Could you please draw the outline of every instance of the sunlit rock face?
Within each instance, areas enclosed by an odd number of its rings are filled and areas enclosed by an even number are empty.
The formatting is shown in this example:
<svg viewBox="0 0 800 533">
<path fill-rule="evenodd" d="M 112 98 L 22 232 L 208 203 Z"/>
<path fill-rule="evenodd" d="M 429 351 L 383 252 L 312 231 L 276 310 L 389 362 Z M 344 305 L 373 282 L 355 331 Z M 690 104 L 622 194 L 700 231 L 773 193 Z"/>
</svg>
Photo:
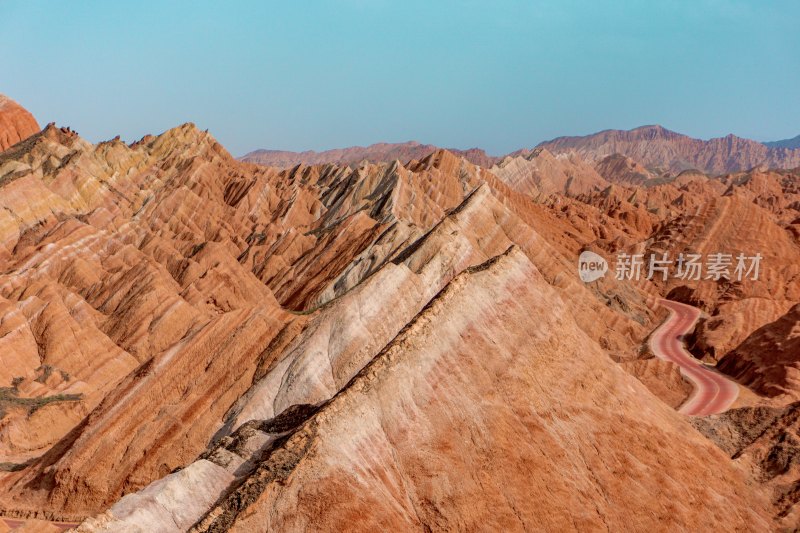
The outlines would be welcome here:
<svg viewBox="0 0 800 533">
<path fill-rule="evenodd" d="M 0 94 L 0 152 L 26 139 L 41 129 L 33 115 L 12 99 L 4 95 Z"/>
<path fill-rule="evenodd" d="M 642 343 L 661 319 L 653 302 L 673 291 L 700 302 L 709 314 L 728 305 L 732 316 L 758 316 L 767 323 L 783 315 L 800 296 L 790 281 L 796 273 L 791 173 L 745 174 L 712 179 L 700 173 L 639 184 L 635 160 L 606 165 L 607 178 L 579 154 L 560 155 L 541 150 L 481 167 L 450 151 L 434 149 L 404 162 L 304 165 L 283 169 L 237 161 L 211 135 L 187 124 L 129 145 L 117 140 L 91 145 L 69 129 L 51 126 L 0 154 L 0 463 L 0 510 L 9 516 L 82 522 L 81 531 L 364 530 L 424 530 L 611 528 L 770 528 L 773 510 L 763 489 L 674 409 L 690 392 L 676 369 L 641 352 Z M 688 288 L 672 282 L 616 280 L 612 272 L 591 284 L 580 281 L 575 260 L 587 248 L 609 257 L 619 251 L 680 250 L 685 246 L 752 249 L 744 226 L 760 228 L 765 249 L 764 285 L 731 289 L 704 280 Z M 711 342 L 719 328 L 705 328 L 698 338 Z M 772 301 L 753 312 L 747 301 Z"/>
</svg>

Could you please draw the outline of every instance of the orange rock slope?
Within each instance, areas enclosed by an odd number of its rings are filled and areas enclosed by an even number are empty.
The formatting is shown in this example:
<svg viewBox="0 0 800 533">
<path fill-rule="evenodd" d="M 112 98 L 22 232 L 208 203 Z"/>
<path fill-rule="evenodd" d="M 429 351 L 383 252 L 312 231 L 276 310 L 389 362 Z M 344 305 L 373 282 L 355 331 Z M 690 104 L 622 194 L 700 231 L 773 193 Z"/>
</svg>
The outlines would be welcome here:
<svg viewBox="0 0 800 533">
<path fill-rule="evenodd" d="M 0 152 L 24 140 L 40 130 L 38 123 L 30 113 L 17 103 L 8 97 L 0 94 Z"/>
<path fill-rule="evenodd" d="M 756 391 L 770 397 L 783 396 L 795 401 L 800 398 L 800 303 L 776 320 L 759 328 L 726 355 L 720 362 L 721 370 L 738 378 Z"/>
<path fill-rule="evenodd" d="M 82 521 L 81 531 L 263 530 L 267 529 L 368 530 L 679 528 L 766 529 L 772 522 L 768 494 L 672 408 L 687 392 L 675 370 L 654 364 L 638 348 L 660 317 L 652 310 L 656 295 L 680 289 L 714 309 L 728 298 L 798 298 L 788 279 L 794 267 L 773 261 L 761 288 L 733 292 L 713 287 L 617 281 L 612 275 L 588 285 L 579 280 L 575 262 L 580 252 L 749 243 L 731 213 L 746 213 L 742 223 L 759 226 L 777 244 L 771 259 L 795 252 L 788 203 L 772 208 L 760 201 L 771 188 L 690 176 L 640 189 L 610 184 L 582 159 L 544 154 L 508 159 L 490 171 L 444 150 L 402 163 L 303 166 L 282 170 L 236 161 L 208 134 L 188 124 L 128 146 L 116 140 L 92 146 L 69 130 L 52 126 L 0 155 L 0 351 L 4 363 L 0 371 L 0 513 L 9 517 Z M 653 378 L 668 373 L 665 389 Z M 700 210 L 702 193 L 712 206 Z"/>
<path fill-rule="evenodd" d="M 637 283 L 643 289 L 699 306 L 708 313 L 701 320 L 692 339 L 694 352 L 712 362 L 721 359 L 759 327 L 774 321 L 800 300 L 800 229 L 800 204 L 797 199 L 800 175 L 797 171 L 754 171 L 713 178 L 697 173 L 684 173 L 677 177 L 646 181 L 643 187 L 620 184 L 569 199 L 558 199 L 562 211 L 574 227 L 593 226 L 598 237 L 595 243 L 613 261 L 618 253 L 641 254 L 644 262 L 640 277 L 646 277 L 649 257 L 662 258 L 665 253 L 672 262 L 669 278 L 663 281 L 656 271 L 652 281 Z M 709 278 L 707 269 L 696 279 L 681 279 L 675 275 L 680 254 L 700 254 L 704 268 L 710 256 L 717 253 L 729 254 L 731 261 L 727 276 L 719 279 Z M 735 268 L 738 253 L 750 257 L 760 253 L 758 280 L 746 275 L 737 280 Z"/>
</svg>

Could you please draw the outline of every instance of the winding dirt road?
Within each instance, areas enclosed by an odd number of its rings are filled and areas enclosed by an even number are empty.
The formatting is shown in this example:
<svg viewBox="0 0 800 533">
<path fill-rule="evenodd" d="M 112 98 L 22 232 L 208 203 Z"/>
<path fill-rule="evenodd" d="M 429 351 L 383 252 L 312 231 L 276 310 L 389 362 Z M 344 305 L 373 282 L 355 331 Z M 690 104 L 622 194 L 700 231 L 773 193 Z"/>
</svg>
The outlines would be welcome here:
<svg viewBox="0 0 800 533">
<path fill-rule="evenodd" d="M 691 355 L 685 347 L 681 337 L 692 329 L 700 314 L 700 310 L 688 305 L 668 300 L 660 300 L 660 305 L 670 310 L 670 315 L 665 322 L 654 331 L 650 338 L 650 348 L 656 356 L 679 365 L 682 375 L 692 382 L 695 390 L 679 409 L 681 413 L 694 416 L 720 413 L 728 409 L 738 397 L 739 389 L 737 384 L 699 362 Z"/>
</svg>

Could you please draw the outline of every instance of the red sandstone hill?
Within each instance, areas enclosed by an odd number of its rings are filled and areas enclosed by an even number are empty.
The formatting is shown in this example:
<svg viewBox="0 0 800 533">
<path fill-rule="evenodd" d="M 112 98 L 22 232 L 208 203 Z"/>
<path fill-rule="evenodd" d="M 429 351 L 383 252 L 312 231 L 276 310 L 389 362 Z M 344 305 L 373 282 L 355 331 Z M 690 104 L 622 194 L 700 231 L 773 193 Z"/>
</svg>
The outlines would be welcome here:
<svg viewBox="0 0 800 533">
<path fill-rule="evenodd" d="M 800 304 L 795 306 L 775 321 L 765 325 L 754 332 L 720 361 L 721 370 L 736 377 L 757 391 L 768 396 L 784 396 L 794 400 L 800 399 Z"/>
<path fill-rule="evenodd" d="M 533 197 L 541 197 L 556 193 L 568 195 L 574 195 L 604 189 L 609 185 L 595 170 L 580 157 L 573 154 L 563 154 L 555 155 L 544 149 L 536 149 L 525 157 L 508 157 L 492 168 L 492 172 L 513 189 Z"/>
<path fill-rule="evenodd" d="M 677 186 L 636 196 L 616 192 L 581 158 L 544 154 L 517 162 L 518 171 L 490 171 L 442 149 L 407 163 L 299 166 L 283 170 L 236 161 L 213 137 L 188 124 L 128 146 L 118 140 L 92 145 L 69 130 L 50 126 L 0 157 L 0 342 L 2 391 L 0 509 L 6 515 L 84 520 L 79 531 L 164 530 L 226 531 L 282 530 L 613 529 L 768 529 L 772 519 L 768 496 L 715 445 L 615 361 L 638 361 L 640 344 L 658 321 L 651 307 L 657 287 L 639 287 L 607 278 L 590 286 L 579 281 L 574 263 L 581 250 L 598 242 L 598 233 L 632 243 L 649 240 L 654 226 L 690 210 Z M 658 214 L 647 211 L 647 197 L 676 203 Z M 643 363 L 650 376 L 660 367 Z"/>
<path fill-rule="evenodd" d="M 389 162 L 362 162 L 361 154 L 338 153 L 346 162 L 276 168 L 235 160 L 211 135 L 187 124 L 129 145 L 116 140 L 92 145 L 68 129 L 50 125 L 0 155 L 0 515 L 83 521 L 78 531 L 438 530 L 707 529 L 754 530 L 797 526 L 800 512 L 800 443 L 795 438 L 799 409 L 785 403 L 799 396 L 796 349 L 800 269 L 800 181 L 796 170 L 754 170 L 713 177 L 697 171 L 659 177 L 634 158 L 614 152 L 601 159 L 543 149 L 476 165 L 465 155 L 421 145 L 377 145 L 372 154 Z M 699 355 L 740 381 L 745 410 L 692 422 L 675 411 L 692 391 L 673 363 L 652 358 L 642 344 L 664 316 L 655 310 L 655 299 L 668 295 L 700 306 L 705 313 L 691 339 Z M 760 252 L 765 257 L 759 282 L 658 280 L 618 281 L 612 274 L 586 285 L 578 278 L 576 259 L 587 248 L 600 253 Z"/>
<path fill-rule="evenodd" d="M 597 161 L 616 153 L 629 157 L 649 168 L 662 169 L 674 174 L 687 169 L 697 169 L 713 175 L 748 170 L 755 167 L 782 168 L 792 168 L 800 166 L 800 150 L 783 147 L 769 147 L 759 142 L 730 135 L 725 137 L 706 140 L 695 139 L 658 126 L 645 126 L 629 130 L 606 130 L 591 135 L 562 137 L 538 144 L 554 153 L 574 151 L 591 161 Z"/>
<path fill-rule="evenodd" d="M 38 132 L 40 128 L 34 117 L 26 110 L 16 102 L 6 96 L 0 94 L 0 152 Z"/>
<path fill-rule="evenodd" d="M 613 256 L 619 252 L 650 254 L 668 253 L 673 260 L 681 253 L 761 254 L 763 258 L 758 281 L 700 280 L 688 282 L 674 277 L 656 284 L 655 290 L 701 307 L 711 316 L 701 319 L 694 340 L 696 353 L 711 361 L 722 358 L 758 328 L 777 319 L 800 300 L 800 229 L 800 174 L 795 171 L 754 171 L 712 178 L 698 172 L 685 172 L 673 179 L 654 179 L 644 187 L 616 184 L 605 190 L 578 195 L 568 203 L 561 199 L 562 209 L 573 227 L 603 224 L 597 231 L 597 245 Z M 597 218 L 596 209 L 604 218 Z"/>
<path fill-rule="evenodd" d="M 378 143 L 365 147 L 353 147 L 329 150 L 321 152 L 310 151 L 298 152 L 260 149 L 249 153 L 240 158 L 244 161 L 279 168 L 291 168 L 299 164 L 313 165 L 331 163 L 343 165 L 351 165 L 366 161 L 374 163 L 399 161 L 406 162 L 416 159 L 421 159 L 438 150 L 437 146 L 410 141 L 405 143 Z M 486 154 L 483 150 L 476 148 L 465 150 L 449 150 L 454 154 L 465 157 L 469 161 L 480 166 L 489 167 L 498 159 Z"/>
<path fill-rule="evenodd" d="M 612 183 L 631 185 L 646 186 L 654 183 L 654 181 L 658 176 L 635 160 L 618 153 L 614 153 L 602 159 L 596 163 L 595 169 L 603 178 Z"/>
</svg>

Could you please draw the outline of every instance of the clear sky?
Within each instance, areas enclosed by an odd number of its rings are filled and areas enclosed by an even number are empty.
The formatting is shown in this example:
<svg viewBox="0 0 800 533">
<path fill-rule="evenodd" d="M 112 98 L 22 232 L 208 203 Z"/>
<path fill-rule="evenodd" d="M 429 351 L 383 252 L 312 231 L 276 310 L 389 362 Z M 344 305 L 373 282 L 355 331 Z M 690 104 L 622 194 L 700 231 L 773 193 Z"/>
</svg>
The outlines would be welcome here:
<svg viewBox="0 0 800 533">
<path fill-rule="evenodd" d="M 189 121 L 209 130 L 236 156 L 256 148 L 303 150 L 413 140 L 455 148 L 482 147 L 497 155 L 554 137 L 657 123 L 698 138 L 735 134 L 760 140 L 778 140 L 800 134 L 800 2 L 719 0 L 654 1 L 417 0 L 263 1 L 139 1 L 135 2 L 0 0 L 0 90 L 30 109 L 42 124 L 52 121 L 70 126 L 92 142 L 119 135 L 129 141 Z"/>
</svg>

